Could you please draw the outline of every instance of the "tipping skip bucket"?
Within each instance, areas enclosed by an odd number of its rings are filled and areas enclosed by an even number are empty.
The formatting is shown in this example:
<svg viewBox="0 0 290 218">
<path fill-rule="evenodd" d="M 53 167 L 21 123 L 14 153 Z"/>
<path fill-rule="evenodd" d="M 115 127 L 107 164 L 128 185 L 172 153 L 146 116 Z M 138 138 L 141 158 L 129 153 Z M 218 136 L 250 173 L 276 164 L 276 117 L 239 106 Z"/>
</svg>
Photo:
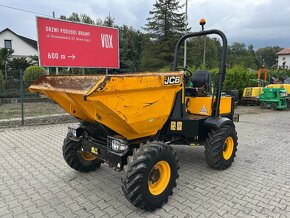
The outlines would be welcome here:
<svg viewBox="0 0 290 218">
<path fill-rule="evenodd" d="M 182 87 L 183 72 L 168 72 L 166 73 L 147 73 L 114 75 L 93 75 L 71 76 L 42 76 L 29 87 L 30 92 L 39 92 L 51 98 L 65 110 L 73 116 L 87 122 L 95 123 L 98 122 L 108 127 L 129 140 L 153 135 L 157 133 L 162 127 L 167 120 L 174 104 L 176 94 Z"/>
</svg>

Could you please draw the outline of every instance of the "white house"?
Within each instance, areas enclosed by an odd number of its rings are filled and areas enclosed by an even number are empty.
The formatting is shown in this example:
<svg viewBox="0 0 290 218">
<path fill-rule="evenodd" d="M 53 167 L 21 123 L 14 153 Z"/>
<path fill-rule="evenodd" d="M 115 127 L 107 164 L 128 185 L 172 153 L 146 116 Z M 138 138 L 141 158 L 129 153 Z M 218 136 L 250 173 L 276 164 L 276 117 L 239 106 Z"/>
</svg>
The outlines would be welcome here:
<svg viewBox="0 0 290 218">
<path fill-rule="evenodd" d="M 279 55 L 278 56 L 278 66 L 283 67 L 285 67 L 289 69 L 290 67 L 290 48 L 286 48 L 282 50 L 275 54 Z"/>
<path fill-rule="evenodd" d="M 22 36 L 17 34 L 8 28 L 6 28 L 0 32 L 0 48 L 7 48 L 15 50 L 12 56 L 13 57 L 19 57 L 38 56 L 37 41 Z"/>
</svg>

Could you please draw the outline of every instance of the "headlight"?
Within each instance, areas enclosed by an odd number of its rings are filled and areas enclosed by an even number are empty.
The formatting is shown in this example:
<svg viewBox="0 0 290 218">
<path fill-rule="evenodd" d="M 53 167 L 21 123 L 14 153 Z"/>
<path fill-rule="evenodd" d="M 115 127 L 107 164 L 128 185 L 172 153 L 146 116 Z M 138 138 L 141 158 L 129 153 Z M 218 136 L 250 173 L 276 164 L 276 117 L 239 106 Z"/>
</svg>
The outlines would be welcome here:
<svg viewBox="0 0 290 218">
<path fill-rule="evenodd" d="M 76 129 L 69 128 L 69 133 L 71 133 L 75 138 L 76 136 Z"/>
<path fill-rule="evenodd" d="M 108 146 L 111 147 L 112 150 L 119 152 L 126 151 L 124 150 L 128 149 L 128 145 L 126 140 L 125 142 L 125 140 L 112 137 L 108 137 Z"/>
<path fill-rule="evenodd" d="M 69 133 L 73 135 L 75 137 L 80 137 L 82 135 L 83 129 L 79 127 L 81 126 L 78 124 L 70 124 L 68 127 L 68 129 Z"/>
</svg>

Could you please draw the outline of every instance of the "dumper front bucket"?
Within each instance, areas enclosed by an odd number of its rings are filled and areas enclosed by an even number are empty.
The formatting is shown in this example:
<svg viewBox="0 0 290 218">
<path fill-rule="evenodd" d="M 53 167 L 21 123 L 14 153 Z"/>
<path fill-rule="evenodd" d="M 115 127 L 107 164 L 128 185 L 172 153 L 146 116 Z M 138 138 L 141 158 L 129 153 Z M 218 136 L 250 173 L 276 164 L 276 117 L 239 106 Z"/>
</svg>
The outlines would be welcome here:
<svg viewBox="0 0 290 218">
<path fill-rule="evenodd" d="M 176 94 L 182 88 L 183 72 L 168 72 L 166 73 L 142 73 L 134 74 L 112 75 L 56 76 L 43 76 L 37 80 L 34 84 L 29 87 L 30 92 L 39 92 L 50 97 L 66 111 L 75 117 L 88 122 L 94 123 L 98 122 L 108 127 L 129 140 L 149 136 L 155 135 L 162 127 L 167 120 L 173 107 Z"/>
</svg>

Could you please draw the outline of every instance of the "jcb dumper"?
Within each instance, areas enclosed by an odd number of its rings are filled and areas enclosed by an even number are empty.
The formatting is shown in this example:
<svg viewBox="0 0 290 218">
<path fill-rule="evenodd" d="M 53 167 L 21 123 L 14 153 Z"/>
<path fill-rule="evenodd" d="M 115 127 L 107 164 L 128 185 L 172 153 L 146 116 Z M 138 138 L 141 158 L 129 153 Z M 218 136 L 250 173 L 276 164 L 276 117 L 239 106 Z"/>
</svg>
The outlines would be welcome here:
<svg viewBox="0 0 290 218">
<path fill-rule="evenodd" d="M 177 155 L 170 145 L 186 145 L 195 144 L 204 145 L 206 161 L 211 167 L 222 170 L 230 167 L 234 160 L 237 149 L 237 135 L 233 121 L 234 113 L 234 98 L 221 95 L 222 84 L 225 77 L 225 58 L 227 43 L 225 35 L 220 30 L 209 30 L 186 35 L 179 40 L 176 46 L 174 64 L 172 72 L 162 73 L 142 73 L 115 75 L 73 76 L 42 76 L 28 89 L 33 92 L 39 92 L 50 97 L 69 113 L 80 120 L 79 124 L 69 126 L 69 131 L 63 145 L 63 156 L 68 165 L 73 169 L 84 172 L 95 171 L 104 162 L 122 172 L 122 187 L 125 197 L 134 205 L 149 211 L 162 206 L 166 202 L 176 184 L 180 167 Z M 186 38 L 217 33 L 223 39 L 223 45 L 221 57 L 220 71 L 217 81 L 212 82 L 208 71 L 199 71 L 192 73 L 185 69 L 181 72 L 177 72 L 178 52 L 180 46 Z"/>
</svg>

